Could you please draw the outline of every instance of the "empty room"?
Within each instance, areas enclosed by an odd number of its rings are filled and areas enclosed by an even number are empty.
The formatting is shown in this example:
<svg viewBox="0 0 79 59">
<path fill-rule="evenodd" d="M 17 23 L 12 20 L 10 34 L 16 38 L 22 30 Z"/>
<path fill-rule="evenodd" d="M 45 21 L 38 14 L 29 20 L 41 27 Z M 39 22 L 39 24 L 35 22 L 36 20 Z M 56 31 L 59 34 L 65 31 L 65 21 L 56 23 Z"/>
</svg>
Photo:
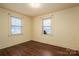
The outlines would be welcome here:
<svg viewBox="0 0 79 59">
<path fill-rule="evenodd" d="M 79 56 L 79 3 L 0 3 L 0 56 Z"/>
</svg>

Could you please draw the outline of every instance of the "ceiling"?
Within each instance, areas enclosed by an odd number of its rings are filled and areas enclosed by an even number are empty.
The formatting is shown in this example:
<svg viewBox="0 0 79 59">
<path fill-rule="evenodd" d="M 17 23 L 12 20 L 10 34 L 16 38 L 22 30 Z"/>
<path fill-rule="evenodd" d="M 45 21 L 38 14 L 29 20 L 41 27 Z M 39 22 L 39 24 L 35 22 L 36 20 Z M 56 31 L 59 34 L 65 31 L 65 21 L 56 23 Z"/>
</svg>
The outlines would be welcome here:
<svg viewBox="0 0 79 59">
<path fill-rule="evenodd" d="M 24 14 L 30 16 L 36 16 L 44 14 L 51 12 L 59 11 L 60 10 L 72 7 L 79 6 L 79 4 L 77 3 L 39 3 L 41 4 L 40 7 L 36 8 L 31 7 L 29 4 L 30 3 L 0 3 L 0 7 L 1 7 L 14 11 Z"/>
</svg>

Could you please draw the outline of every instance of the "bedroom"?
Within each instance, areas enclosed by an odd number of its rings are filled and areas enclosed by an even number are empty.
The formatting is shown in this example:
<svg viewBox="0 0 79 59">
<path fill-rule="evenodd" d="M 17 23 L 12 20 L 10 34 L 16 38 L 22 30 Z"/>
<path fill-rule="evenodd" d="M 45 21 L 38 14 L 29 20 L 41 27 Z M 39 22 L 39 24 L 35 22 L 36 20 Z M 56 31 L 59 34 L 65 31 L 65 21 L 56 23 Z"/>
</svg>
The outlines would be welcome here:
<svg viewBox="0 0 79 59">
<path fill-rule="evenodd" d="M 39 4 L 35 3 L 30 4 L 32 3 L 0 3 L 0 55 L 5 56 L 3 55 L 12 56 L 46 56 L 50 55 L 59 56 L 61 55 L 62 57 L 63 55 L 68 56 L 79 55 L 79 34 L 78 36 L 79 30 L 79 19 L 78 21 L 79 17 L 79 3 L 37 3 Z"/>
</svg>

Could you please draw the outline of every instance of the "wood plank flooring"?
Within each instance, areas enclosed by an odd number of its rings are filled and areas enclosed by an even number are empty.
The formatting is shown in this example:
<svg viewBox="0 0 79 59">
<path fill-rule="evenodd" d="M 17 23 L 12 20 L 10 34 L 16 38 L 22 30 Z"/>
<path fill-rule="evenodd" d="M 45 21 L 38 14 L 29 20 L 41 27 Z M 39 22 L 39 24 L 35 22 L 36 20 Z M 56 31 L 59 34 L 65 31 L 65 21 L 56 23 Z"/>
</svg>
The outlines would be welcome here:
<svg viewBox="0 0 79 59">
<path fill-rule="evenodd" d="M 0 50 L 0 55 L 3 56 L 79 56 L 79 52 L 77 51 L 65 48 L 52 45 L 47 44 L 34 41 L 30 40 L 32 41 L 30 41 L 20 44 L 10 47 Z"/>
</svg>

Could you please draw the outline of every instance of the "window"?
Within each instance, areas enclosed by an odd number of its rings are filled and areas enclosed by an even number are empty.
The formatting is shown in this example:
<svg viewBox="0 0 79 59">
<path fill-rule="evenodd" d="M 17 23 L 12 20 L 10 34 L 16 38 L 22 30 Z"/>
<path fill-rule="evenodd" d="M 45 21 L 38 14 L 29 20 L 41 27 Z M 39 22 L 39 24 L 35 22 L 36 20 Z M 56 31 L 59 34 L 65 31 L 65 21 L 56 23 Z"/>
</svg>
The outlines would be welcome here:
<svg viewBox="0 0 79 59">
<path fill-rule="evenodd" d="M 11 34 L 22 34 L 22 23 L 21 19 L 17 17 L 11 16 Z"/>
<path fill-rule="evenodd" d="M 43 21 L 43 34 L 51 34 L 51 17 L 47 18 L 44 18 Z"/>
</svg>

